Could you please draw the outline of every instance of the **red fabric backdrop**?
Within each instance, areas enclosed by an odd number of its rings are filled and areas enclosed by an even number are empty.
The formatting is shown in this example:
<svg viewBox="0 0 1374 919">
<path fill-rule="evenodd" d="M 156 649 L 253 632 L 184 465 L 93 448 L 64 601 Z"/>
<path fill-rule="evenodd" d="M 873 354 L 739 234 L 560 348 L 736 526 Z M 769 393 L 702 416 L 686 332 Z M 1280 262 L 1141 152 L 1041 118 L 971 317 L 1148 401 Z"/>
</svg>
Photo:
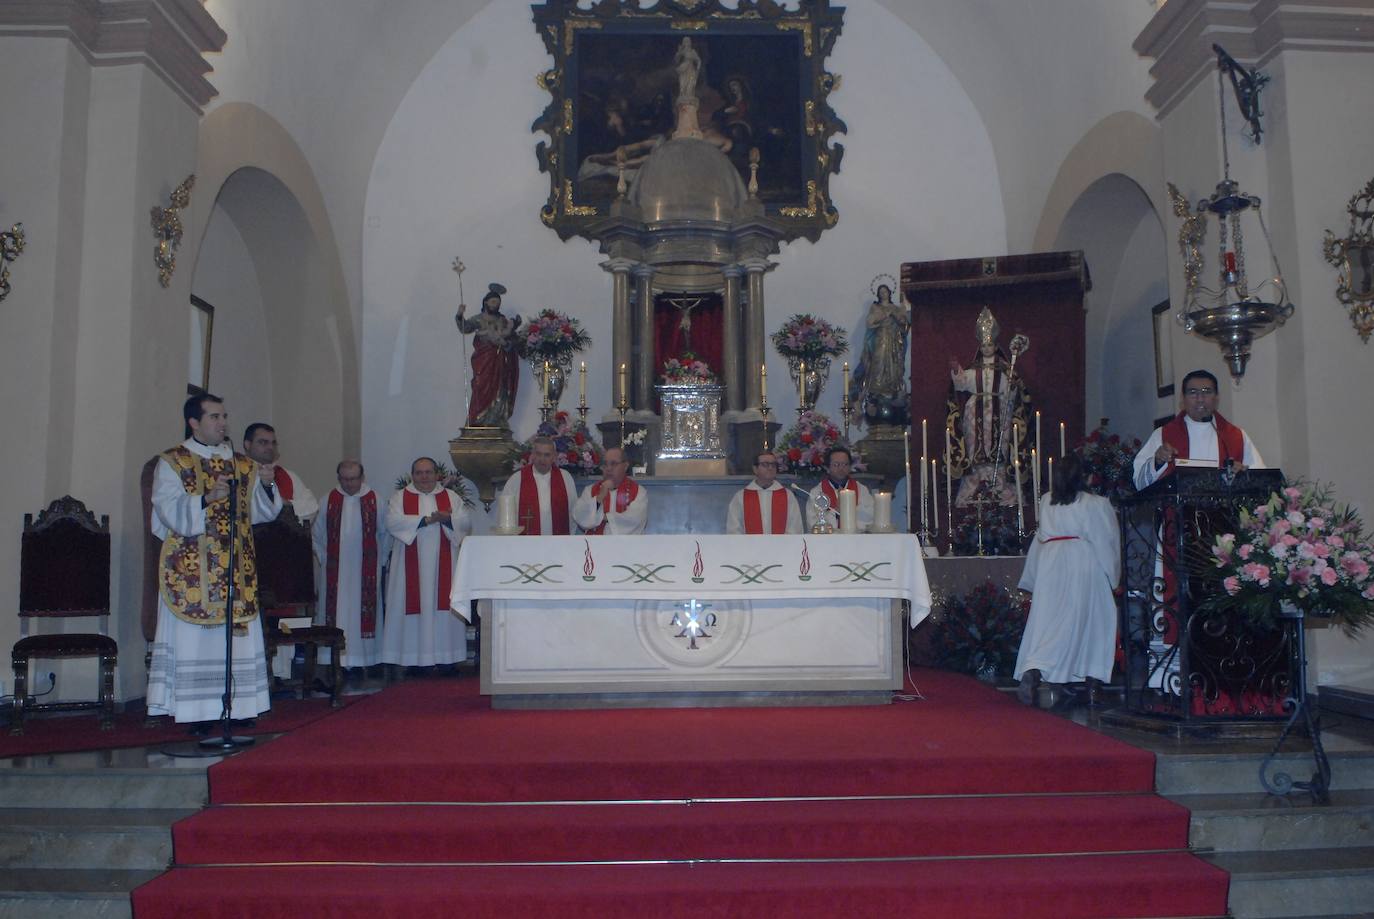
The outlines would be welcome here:
<svg viewBox="0 0 1374 919">
<path fill-rule="evenodd" d="M 722 371 L 723 349 L 723 304 L 719 295 L 705 294 L 703 304 L 691 310 L 691 350 L 719 376 Z M 666 297 L 679 295 L 669 294 L 656 297 L 654 319 L 655 361 L 653 368 L 653 377 L 656 382 L 661 373 L 663 364 L 671 358 L 680 357 L 685 350 L 685 338 L 680 327 L 682 312 L 668 301 Z"/>
<path fill-rule="evenodd" d="M 930 419 L 930 454 L 943 452 L 943 429 L 950 386 L 950 357 L 966 367 L 975 359 L 978 346 L 975 324 L 981 308 L 988 306 L 999 325 L 998 346 L 1005 352 L 1013 335 L 1024 334 L 1030 339 L 1030 349 L 1016 363 L 1029 388 L 1035 409 L 1041 412 L 1042 436 L 1052 456 L 1058 456 L 1058 424 L 1065 421 L 1069 449 L 1085 434 L 1085 322 L 1082 293 L 1091 286 L 1081 251 L 909 263 L 902 265 L 902 290 L 912 311 L 911 408 L 914 432 L 921 419 Z"/>
</svg>

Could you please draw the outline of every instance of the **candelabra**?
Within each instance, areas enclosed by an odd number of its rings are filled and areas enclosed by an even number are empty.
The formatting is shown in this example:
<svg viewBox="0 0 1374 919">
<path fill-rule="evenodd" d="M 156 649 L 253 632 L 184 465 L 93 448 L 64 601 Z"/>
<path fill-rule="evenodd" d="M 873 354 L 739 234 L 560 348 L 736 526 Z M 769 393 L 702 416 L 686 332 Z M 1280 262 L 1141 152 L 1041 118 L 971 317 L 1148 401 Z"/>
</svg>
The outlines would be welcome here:
<svg viewBox="0 0 1374 919">
<path fill-rule="evenodd" d="M 850 400 L 846 385 L 846 391 L 842 394 L 841 411 L 843 421 L 844 439 L 845 443 L 850 443 L 850 431 L 851 419 L 854 412 L 854 407 Z M 846 363 L 845 368 L 845 376 L 848 377 L 848 366 Z"/>
<path fill-rule="evenodd" d="M 577 407 L 580 418 L 580 423 L 583 428 L 586 428 L 586 421 L 589 410 L 589 408 L 584 398 Z"/>
<path fill-rule="evenodd" d="M 619 444 L 622 450 L 624 449 L 626 437 L 626 418 L 629 408 L 628 403 L 623 395 L 615 408 L 619 416 L 619 429 L 620 437 Z"/>
<path fill-rule="evenodd" d="M 771 408 L 767 402 L 767 396 L 762 394 L 759 407 L 762 418 L 762 447 L 763 451 L 771 451 L 769 424 L 769 419 L 771 412 Z"/>
</svg>

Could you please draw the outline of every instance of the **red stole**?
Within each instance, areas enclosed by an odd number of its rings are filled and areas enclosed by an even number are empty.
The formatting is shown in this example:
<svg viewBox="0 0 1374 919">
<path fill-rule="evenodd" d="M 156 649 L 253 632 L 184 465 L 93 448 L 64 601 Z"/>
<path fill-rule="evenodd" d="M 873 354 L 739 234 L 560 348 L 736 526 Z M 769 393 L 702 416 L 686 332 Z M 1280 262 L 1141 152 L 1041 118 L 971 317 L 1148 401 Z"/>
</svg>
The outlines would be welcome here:
<svg viewBox="0 0 1374 919">
<path fill-rule="evenodd" d="M 751 535 L 763 535 L 763 529 L 760 490 L 746 488 L 743 492 L 743 504 L 745 533 Z M 787 533 L 788 503 L 791 499 L 786 488 L 777 488 L 771 492 L 771 534 L 776 535 Z"/>
<path fill-rule="evenodd" d="M 358 499 L 362 529 L 361 614 L 361 633 L 364 638 L 375 637 L 377 600 L 377 499 L 375 490 Z M 344 496 L 338 489 L 332 489 L 328 497 L 326 512 L 327 542 L 325 568 L 325 623 L 333 627 L 336 621 L 341 521 Z"/>
<path fill-rule="evenodd" d="M 821 483 L 822 490 L 829 502 L 830 507 L 838 512 L 839 504 L 838 495 L 831 482 L 828 476 L 822 478 Z M 856 508 L 859 495 L 857 483 L 851 476 L 846 482 L 842 489 L 853 492 L 856 497 Z"/>
<path fill-rule="evenodd" d="M 421 613 L 419 581 L 418 532 L 415 540 L 405 548 L 406 597 L 405 615 L 417 615 Z M 436 609 L 444 609 L 451 589 L 452 563 L 450 544 L 441 527 L 438 566 L 438 592 L 436 596 Z M 403 493 L 403 514 L 410 516 L 419 516 L 419 494 L 407 489 Z M 433 493 L 438 511 L 446 513 L 453 512 L 447 490 L 441 487 Z"/>
<path fill-rule="evenodd" d="M 595 527 L 586 531 L 587 535 L 601 535 L 605 533 L 611 510 L 611 492 L 607 490 L 603 492 L 603 486 L 606 480 L 602 479 L 594 485 L 592 491 L 593 497 L 599 500 L 602 506 L 603 514 L 603 521 Z M 625 513 L 630 505 L 637 496 L 640 488 L 633 479 L 627 477 L 615 491 L 615 513 Z"/>
<path fill-rule="evenodd" d="M 533 466 L 527 465 L 521 471 L 520 475 L 518 520 L 524 525 L 523 535 L 542 535 L 538 493 Z M 551 514 L 553 535 L 570 535 L 570 524 L 568 508 L 568 496 L 562 470 L 556 467 L 550 473 L 550 499 L 552 503 Z"/>
<path fill-rule="evenodd" d="M 293 501 L 294 487 L 290 476 L 286 469 L 280 466 L 276 466 L 274 470 L 274 484 L 283 501 Z"/>
<path fill-rule="evenodd" d="M 1242 429 L 1232 424 L 1219 413 L 1214 413 L 1213 417 L 1218 441 L 1218 466 L 1223 468 L 1229 459 L 1242 464 L 1244 456 L 1244 437 Z M 1189 458 L 1189 435 L 1184 413 L 1179 413 L 1176 417 L 1164 425 L 1161 432 L 1164 443 L 1174 448 L 1178 457 Z M 1173 470 L 1175 464 L 1171 461 L 1166 469 L 1166 473 Z"/>
</svg>

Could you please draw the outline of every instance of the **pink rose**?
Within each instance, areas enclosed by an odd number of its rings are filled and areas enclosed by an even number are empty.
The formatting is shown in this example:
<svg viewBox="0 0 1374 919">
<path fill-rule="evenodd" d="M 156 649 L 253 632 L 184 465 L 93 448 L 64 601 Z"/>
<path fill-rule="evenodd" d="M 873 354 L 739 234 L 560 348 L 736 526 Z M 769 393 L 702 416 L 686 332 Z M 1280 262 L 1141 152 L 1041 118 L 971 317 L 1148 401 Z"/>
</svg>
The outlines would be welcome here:
<svg viewBox="0 0 1374 919">
<path fill-rule="evenodd" d="M 1352 552 L 1342 556 L 1340 562 L 1341 568 L 1349 575 L 1358 580 L 1364 579 L 1369 573 L 1369 564 L 1356 554 Z"/>
<path fill-rule="evenodd" d="M 1338 579 L 1338 575 L 1334 568 L 1328 567 L 1321 572 L 1321 580 L 1324 585 L 1328 586 L 1332 586 L 1336 584 Z"/>
<path fill-rule="evenodd" d="M 1268 586 L 1270 575 L 1270 567 L 1254 562 L 1243 565 L 1241 571 L 1241 576 L 1248 580 L 1256 582 L 1261 586 Z"/>
<path fill-rule="evenodd" d="M 1252 544 L 1247 543 L 1242 545 L 1238 551 L 1239 557 L 1243 560 L 1249 559 L 1254 549 Z"/>
<path fill-rule="evenodd" d="M 1234 576 L 1229 576 L 1223 580 L 1223 585 L 1229 595 L 1234 595 L 1240 591 L 1240 582 L 1238 577 Z"/>
<path fill-rule="evenodd" d="M 1297 499 L 1301 498 L 1301 492 L 1298 488 L 1290 486 L 1283 490 L 1283 494 L 1290 499 Z"/>
</svg>

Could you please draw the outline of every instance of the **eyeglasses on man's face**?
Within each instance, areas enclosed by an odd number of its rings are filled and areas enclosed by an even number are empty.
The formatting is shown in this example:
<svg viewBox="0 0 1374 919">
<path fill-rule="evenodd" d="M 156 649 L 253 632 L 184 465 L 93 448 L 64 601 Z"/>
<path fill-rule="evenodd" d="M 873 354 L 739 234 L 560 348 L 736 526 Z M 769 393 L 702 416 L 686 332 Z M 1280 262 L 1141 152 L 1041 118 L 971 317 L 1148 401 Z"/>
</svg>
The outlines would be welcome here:
<svg viewBox="0 0 1374 919">
<path fill-rule="evenodd" d="M 1204 398 L 1216 395 L 1216 390 L 1211 388 L 1189 388 L 1184 391 L 1185 395 L 1191 398 L 1196 398 L 1200 397 Z"/>
</svg>

